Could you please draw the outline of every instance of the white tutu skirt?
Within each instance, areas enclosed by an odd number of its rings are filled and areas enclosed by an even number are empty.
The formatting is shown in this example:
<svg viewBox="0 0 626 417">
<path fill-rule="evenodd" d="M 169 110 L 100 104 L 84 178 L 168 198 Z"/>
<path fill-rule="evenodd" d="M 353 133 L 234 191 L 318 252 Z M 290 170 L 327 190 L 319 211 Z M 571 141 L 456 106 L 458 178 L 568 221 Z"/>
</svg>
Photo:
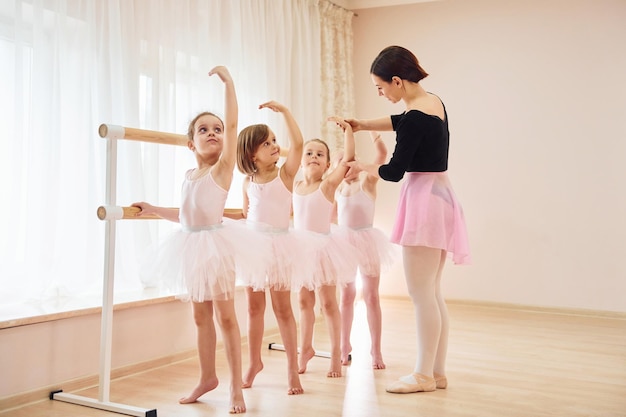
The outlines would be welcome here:
<svg viewBox="0 0 626 417">
<path fill-rule="evenodd" d="M 306 245 L 311 255 L 306 257 L 303 262 L 299 262 L 302 266 L 298 271 L 300 276 L 293 286 L 294 291 L 302 289 L 315 290 L 323 286 L 336 285 L 342 287 L 355 280 L 358 263 L 357 249 L 349 243 L 346 233 L 341 231 L 339 226 L 332 224 L 331 233 L 326 235 L 312 232 L 306 232 L 308 241 Z"/>
<path fill-rule="evenodd" d="M 311 258 L 314 254 L 314 249 L 306 244 L 311 238 L 309 233 L 290 228 L 287 230 L 279 229 L 260 223 L 247 222 L 247 227 L 265 236 L 271 249 L 271 253 L 268 258 L 268 264 L 265 270 L 258 269 L 255 274 L 242 281 L 241 284 L 251 288 L 255 291 L 263 291 L 269 288 L 279 291 L 291 291 L 293 287 L 301 288 L 303 281 L 301 272 L 303 259 Z M 318 239 L 318 243 L 313 245 L 319 248 L 323 242 Z"/>
<path fill-rule="evenodd" d="M 233 299 L 236 282 L 247 282 L 261 270 L 266 269 L 270 258 L 270 248 L 267 238 L 260 233 L 252 231 L 230 219 L 224 219 L 223 224 L 201 228 L 184 228 L 174 232 L 161 243 L 156 250 L 151 251 L 145 264 L 144 270 L 149 275 L 148 280 L 173 293 L 182 300 L 198 302 Z"/>
<path fill-rule="evenodd" d="M 341 233 L 345 234 L 348 241 L 355 249 L 358 260 L 359 273 L 363 276 L 379 277 L 381 273 L 389 270 L 395 262 L 399 259 L 401 254 L 400 247 L 390 242 L 389 238 L 379 229 L 372 227 L 368 227 L 360 229 L 352 229 L 343 227 Z"/>
</svg>

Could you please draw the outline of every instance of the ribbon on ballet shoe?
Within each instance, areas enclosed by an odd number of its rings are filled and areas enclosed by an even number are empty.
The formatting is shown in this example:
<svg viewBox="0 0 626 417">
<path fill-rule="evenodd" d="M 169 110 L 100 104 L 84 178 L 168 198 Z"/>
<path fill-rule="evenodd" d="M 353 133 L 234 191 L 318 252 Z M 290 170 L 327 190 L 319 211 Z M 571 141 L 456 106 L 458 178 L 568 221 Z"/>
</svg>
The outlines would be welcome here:
<svg viewBox="0 0 626 417">
<path fill-rule="evenodd" d="M 414 373 L 398 380 L 389 385 L 386 389 L 387 392 L 392 393 L 404 393 L 427 392 L 435 391 L 437 384 L 434 378 L 422 374 Z M 412 380 L 416 382 L 408 382 Z"/>
<path fill-rule="evenodd" d="M 443 375 L 434 374 L 434 378 L 436 382 L 436 388 L 439 389 L 446 389 L 448 384 L 447 377 Z"/>
</svg>

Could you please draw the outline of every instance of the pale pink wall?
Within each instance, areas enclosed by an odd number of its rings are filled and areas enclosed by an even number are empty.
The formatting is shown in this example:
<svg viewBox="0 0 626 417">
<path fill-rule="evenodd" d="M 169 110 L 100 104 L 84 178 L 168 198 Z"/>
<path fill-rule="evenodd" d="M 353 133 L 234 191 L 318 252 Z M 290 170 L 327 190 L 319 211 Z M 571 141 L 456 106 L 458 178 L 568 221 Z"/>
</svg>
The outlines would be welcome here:
<svg viewBox="0 0 626 417">
<path fill-rule="evenodd" d="M 2 373 L 0 380 L 0 398 L 34 390 L 57 384 L 62 388 L 62 382 L 78 378 L 99 375 L 100 333 L 100 313 L 11 328 L 1 329 L 0 366 Z M 153 304 L 145 307 L 128 309 L 114 312 L 112 350 L 112 369 L 164 357 L 193 349 L 195 341 L 195 332 L 188 305 L 181 302 L 171 302 L 163 304 Z"/>
<path fill-rule="evenodd" d="M 368 73 L 372 59 L 384 47 L 396 43 L 414 51 L 430 75 L 422 84 L 442 97 L 449 112 L 451 135 L 449 175 L 465 209 L 475 264 L 469 267 L 447 266 L 444 281 L 446 298 L 477 300 L 542 306 L 617 311 L 626 312 L 626 166 L 623 160 L 626 156 L 626 46 L 626 3 L 622 0 L 448 0 L 425 3 L 359 10 L 354 22 L 354 54 L 357 117 L 373 117 L 402 111 L 402 107 L 377 97 Z M 392 223 L 399 184 L 381 184 L 376 223 L 388 231 Z M 386 295 L 405 295 L 405 287 L 400 264 L 382 280 L 381 292 Z M 384 139 L 393 146 L 393 134 L 387 134 Z M 365 157 L 368 147 L 358 151 Z"/>
</svg>

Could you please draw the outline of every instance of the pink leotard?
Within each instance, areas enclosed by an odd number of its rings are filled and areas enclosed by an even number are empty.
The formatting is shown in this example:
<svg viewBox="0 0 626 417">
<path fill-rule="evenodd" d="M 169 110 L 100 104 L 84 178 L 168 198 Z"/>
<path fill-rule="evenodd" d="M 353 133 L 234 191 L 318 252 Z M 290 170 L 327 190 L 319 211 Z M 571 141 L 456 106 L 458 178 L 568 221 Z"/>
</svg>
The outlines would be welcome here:
<svg viewBox="0 0 626 417">
<path fill-rule="evenodd" d="M 194 170 L 191 170 L 186 173 L 185 180 L 182 187 L 182 200 L 179 215 L 180 222 L 183 227 L 187 227 L 191 229 L 217 225 L 222 223 L 223 213 L 228 192 L 219 186 L 215 181 L 210 173 L 192 180 L 191 176 Z"/>
<path fill-rule="evenodd" d="M 336 193 L 335 197 L 337 204 L 338 224 L 353 229 L 359 229 L 372 227 L 374 217 L 375 205 L 375 201 L 361 189 L 356 193 L 349 196 L 345 196 L 338 192 Z"/>
<path fill-rule="evenodd" d="M 313 192 L 305 195 L 294 193 L 293 197 L 294 217 L 294 228 L 300 230 L 305 230 L 312 231 L 317 233 L 326 234 L 330 233 L 330 228 L 333 208 L 333 204 L 323 194 L 319 188 Z"/>
<path fill-rule="evenodd" d="M 251 180 L 247 189 L 248 203 L 247 219 L 253 222 L 262 223 L 266 224 L 274 228 L 285 230 L 289 229 L 290 221 L 292 194 L 284 184 L 279 174 L 270 182 L 263 184 L 256 183 Z"/>
</svg>

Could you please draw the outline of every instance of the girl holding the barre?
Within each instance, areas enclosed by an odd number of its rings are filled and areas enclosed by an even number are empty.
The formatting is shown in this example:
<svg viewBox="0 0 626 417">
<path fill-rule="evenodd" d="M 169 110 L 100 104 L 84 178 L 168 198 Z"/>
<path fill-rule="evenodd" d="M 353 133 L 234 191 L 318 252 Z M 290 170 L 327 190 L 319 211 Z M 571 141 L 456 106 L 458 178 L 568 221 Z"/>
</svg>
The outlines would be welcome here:
<svg viewBox="0 0 626 417">
<path fill-rule="evenodd" d="M 194 319 L 197 329 L 197 342 L 200 366 L 200 379 L 197 385 L 190 393 L 179 400 L 181 404 L 196 402 L 198 398 L 217 387 L 218 381 L 216 370 L 216 331 L 213 319 L 214 313 L 220 327 L 230 372 L 230 413 L 242 413 L 246 411 L 242 388 L 241 337 L 234 306 L 235 276 L 245 277 L 264 267 L 270 253 L 261 249 L 265 247 L 262 240 L 254 243 L 255 236 L 233 222 L 223 223 L 223 214 L 228 191 L 231 185 L 236 160 L 237 146 L 238 107 L 233 80 L 227 68 L 218 65 L 209 72 L 209 76 L 216 75 L 223 81 L 225 88 L 225 117 L 224 122 L 215 114 L 207 112 L 201 113 L 191 121 L 188 131 L 188 148 L 196 155 L 197 167 L 187 171 L 182 187 L 182 201 L 179 209 L 159 207 L 143 202 L 132 204 L 142 210 L 136 216 L 155 215 L 181 224 L 181 229 L 175 232 L 161 244 L 152 259 L 151 272 L 157 274 L 161 283 L 184 299 L 192 302 Z M 245 240 L 247 245 L 237 244 Z"/>
</svg>

